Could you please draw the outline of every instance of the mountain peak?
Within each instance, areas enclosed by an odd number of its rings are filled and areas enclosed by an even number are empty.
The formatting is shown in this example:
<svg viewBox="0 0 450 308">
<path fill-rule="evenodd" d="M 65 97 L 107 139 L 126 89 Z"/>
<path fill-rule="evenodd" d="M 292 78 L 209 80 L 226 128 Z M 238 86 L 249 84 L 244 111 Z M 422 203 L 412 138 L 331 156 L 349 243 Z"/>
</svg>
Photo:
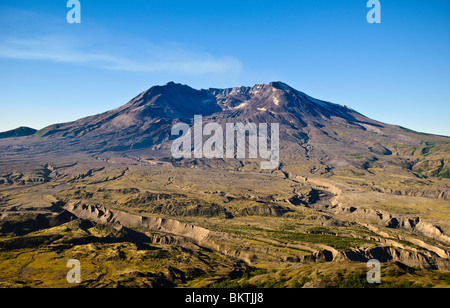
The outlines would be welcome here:
<svg viewBox="0 0 450 308">
<path fill-rule="evenodd" d="M 173 82 L 175 81 L 171 81 L 167 83 L 163 86 L 161 87 L 168 87 L 166 88 L 177 87 L 189 87 L 189 86 L 179 83 Z"/>
<path fill-rule="evenodd" d="M 180 83 L 176 83 L 172 81 L 171 81 L 163 85 L 159 85 L 153 86 L 146 91 L 144 92 L 149 92 L 153 90 L 157 90 L 162 91 L 167 90 L 172 91 L 178 89 L 184 89 L 182 88 L 189 89 L 193 89 L 187 85 L 182 84 Z"/>
<path fill-rule="evenodd" d="M 271 82 L 269 85 L 276 89 L 287 91 L 291 91 L 294 90 L 294 89 L 285 83 L 284 83 L 280 81 L 275 81 L 277 82 Z"/>
<path fill-rule="evenodd" d="M 285 91 L 295 91 L 295 89 L 284 83 L 279 81 L 274 82 L 270 82 L 269 84 L 256 84 L 252 87 L 248 86 L 238 86 L 230 88 L 210 88 L 206 90 L 216 96 L 220 96 L 224 97 L 229 96 L 249 95 L 256 94 L 264 90 L 271 90 L 275 89 Z"/>
</svg>

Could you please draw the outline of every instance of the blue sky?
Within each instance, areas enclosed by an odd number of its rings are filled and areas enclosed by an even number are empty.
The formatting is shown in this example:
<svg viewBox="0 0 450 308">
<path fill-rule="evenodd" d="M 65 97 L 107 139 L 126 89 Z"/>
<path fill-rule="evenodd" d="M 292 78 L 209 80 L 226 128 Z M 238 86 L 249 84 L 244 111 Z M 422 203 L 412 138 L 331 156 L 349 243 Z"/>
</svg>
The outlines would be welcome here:
<svg viewBox="0 0 450 308">
<path fill-rule="evenodd" d="M 154 85 L 175 81 L 197 88 L 247 86 L 274 81 L 282 81 L 314 97 L 346 105 L 376 120 L 399 125 L 423 132 L 450 135 L 450 0 L 381 0 L 382 24 L 369 24 L 366 19 L 368 10 L 366 0 L 219 1 L 213 0 L 170 1 L 138 0 L 121 1 L 81 0 L 81 24 L 70 24 L 66 22 L 67 0 L 1 0 L 0 8 L 0 132 L 23 125 L 39 129 L 54 123 L 70 121 L 121 106 L 139 93 Z"/>
</svg>

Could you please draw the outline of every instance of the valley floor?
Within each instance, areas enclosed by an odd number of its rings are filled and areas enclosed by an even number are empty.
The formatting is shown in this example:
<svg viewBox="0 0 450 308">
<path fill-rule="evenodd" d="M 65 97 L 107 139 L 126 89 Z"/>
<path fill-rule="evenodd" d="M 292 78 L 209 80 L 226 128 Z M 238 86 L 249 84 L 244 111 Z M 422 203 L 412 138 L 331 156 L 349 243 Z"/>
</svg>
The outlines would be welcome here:
<svg viewBox="0 0 450 308">
<path fill-rule="evenodd" d="M 389 180 L 374 180 L 364 177 L 302 175 L 291 168 L 264 173 L 237 168 L 175 167 L 163 161 L 125 161 L 78 160 L 53 163 L 43 162 L 0 167 L 0 286 L 5 287 L 234 287 L 276 288 L 295 287 L 450 287 L 450 200 L 411 194 L 411 184 L 400 184 L 400 193 L 381 189 Z M 366 283 L 367 263 L 371 258 L 382 262 L 380 286 Z M 67 262 L 73 258 L 81 263 L 81 285 L 67 283 Z M 419 186 L 421 179 L 413 184 Z"/>
</svg>

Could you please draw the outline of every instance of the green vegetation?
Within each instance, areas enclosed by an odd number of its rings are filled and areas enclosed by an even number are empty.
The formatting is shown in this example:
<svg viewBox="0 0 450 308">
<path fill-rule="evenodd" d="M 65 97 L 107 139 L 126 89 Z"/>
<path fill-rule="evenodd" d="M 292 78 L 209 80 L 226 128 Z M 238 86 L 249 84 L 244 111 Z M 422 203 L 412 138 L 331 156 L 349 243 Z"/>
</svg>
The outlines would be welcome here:
<svg viewBox="0 0 450 308">
<path fill-rule="evenodd" d="M 368 241 L 362 239 L 340 236 L 336 235 L 307 233 L 301 233 L 285 231 L 265 230 L 267 234 L 270 238 L 274 238 L 284 242 L 304 242 L 309 243 L 324 244 L 332 247 L 338 250 L 346 250 L 351 248 L 358 247 L 364 244 L 368 243 Z"/>
<path fill-rule="evenodd" d="M 400 128 L 408 132 L 415 133 L 413 134 L 418 134 L 426 136 L 433 136 L 432 134 L 420 132 L 415 131 L 404 127 L 400 126 Z"/>
<path fill-rule="evenodd" d="M 419 283 L 413 282 L 409 280 L 395 281 L 386 281 L 379 284 L 371 284 L 367 282 L 366 274 L 361 272 L 352 272 L 351 274 L 345 275 L 342 273 L 338 273 L 336 278 L 331 279 L 326 281 L 327 287 L 344 288 L 424 288 L 425 286 Z"/>
<path fill-rule="evenodd" d="M 307 229 L 308 233 L 315 234 L 328 234 L 335 235 L 331 230 L 325 227 L 313 227 L 311 228 Z"/>
<path fill-rule="evenodd" d="M 439 281 L 441 281 L 450 286 L 450 272 L 446 272 L 438 271 L 433 278 Z"/>
<path fill-rule="evenodd" d="M 349 154 L 346 156 L 356 159 L 362 159 L 365 157 L 360 153 L 356 153 L 354 154 Z"/>
<path fill-rule="evenodd" d="M 199 248 L 192 250 L 175 245 L 167 244 L 154 244 L 150 238 L 135 231 L 124 228 L 119 231 L 105 225 L 98 225 L 90 221 L 75 220 L 57 227 L 39 230 L 21 237 L 7 238 L 0 238 L 0 287 L 18 287 L 22 285 L 33 287 L 73 287 L 66 282 L 67 269 L 66 264 L 69 259 L 76 259 L 80 261 L 82 268 L 82 287 L 174 287 L 201 278 L 205 279 L 220 274 L 227 275 L 233 270 L 245 272 L 245 265 L 237 263 L 214 252 Z M 161 238 L 156 242 L 164 242 L 164 235 L 153 234 Z"/>
<path fill-rule="evenodd" d="M 349 267 L 341 270 L 339 266 L 336 273 L 331 272 L 325 267 L 324 272 L 317 270 L 316 266 L 303 265 L 301 268 L 296 268 L 291 271 L 277 271 L 258 273 L 254 272 L 239 278 L 233 279 L 224 279 L 211 284 L 207 287 L 212 288 L 299 288 L 311 286 L 316 286 L 324 288 L 355 288 L 359 289 L 366 288 L 429 288 L 445 284 L 450 285 L 450 274 L 446 272 L 431 272 L 405 267 L 407 268 L 399 269 L 395 263 L 383 265 L 381 284 L 370 284 L 367 280 L 367 274 L 365 270 L 357 269 L 364 266 L 346 264 Z"/>
<path fill-rule="evenodd" d="M 442 166 L 439 166 L 437 173 L 437 177 L 444 178 L 449 178 L 450 180 L 450 171 L 449 169 L 445 170 L 444 169 L 444 165 L 440 165 Z"/>
</svg>

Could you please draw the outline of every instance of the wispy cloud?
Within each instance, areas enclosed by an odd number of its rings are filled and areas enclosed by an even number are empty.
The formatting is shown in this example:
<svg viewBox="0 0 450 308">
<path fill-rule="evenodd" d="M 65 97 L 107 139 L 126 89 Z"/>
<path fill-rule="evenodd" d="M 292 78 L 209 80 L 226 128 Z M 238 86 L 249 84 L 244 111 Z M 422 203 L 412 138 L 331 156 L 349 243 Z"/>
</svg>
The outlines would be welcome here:
<svg viewBox="0 0 450 308">
<path fill-rule="evenodd" d="M 178 43 L 156 44 L 143 39 L 120 38 L 115 35 L 104 33 L 99 34 L 98 29 L 90 29 L 88 33 L 81 33 L 67 35 L 60 25 L 32 28 L 29 23 L 24 23 L 23 29 L 11 28 L 4 24 L 0 25 L 0 29 L 7 30 L 1 32 L 9 34 L 0 35 L 0 58 L 45 61 L 82 65 L 104 69 L 134 72 L 162 72 L 193 76 L 212 75 L 233 79 L 239 75 L 242 69 L 242 64 L 236 57 L 224 55 L 214 55 L 205 51 L 197 51 L 192 48 Z M 20 24 L 17 20 L 28 15 L 23 12 L 15 12 L 14 25 Z"/>
<path fill-rule="evenodd" d="M 102 52 L 89 46 L 89 42 L 57 35 L 45 35 L 37 37 L 0 37 L 0 57 L 5 58 L 29 60 L 35 60 L 86 65 L 105 69 L 138 72 L 171 72 L 179 74 L 195 75 L 216 74 L 229 74 L 235 76 L 241 72 L 241 62 L 236 58 L 229 56 L 218 57 L 205 52 L 194 52 L 181 47 L 176 48 L 157 46 L 147 42 L 145 48 L 139 48 L 139 52 L 127 56 L 114 51 L 112 47 L 110 52 Z"/>
</svg>

